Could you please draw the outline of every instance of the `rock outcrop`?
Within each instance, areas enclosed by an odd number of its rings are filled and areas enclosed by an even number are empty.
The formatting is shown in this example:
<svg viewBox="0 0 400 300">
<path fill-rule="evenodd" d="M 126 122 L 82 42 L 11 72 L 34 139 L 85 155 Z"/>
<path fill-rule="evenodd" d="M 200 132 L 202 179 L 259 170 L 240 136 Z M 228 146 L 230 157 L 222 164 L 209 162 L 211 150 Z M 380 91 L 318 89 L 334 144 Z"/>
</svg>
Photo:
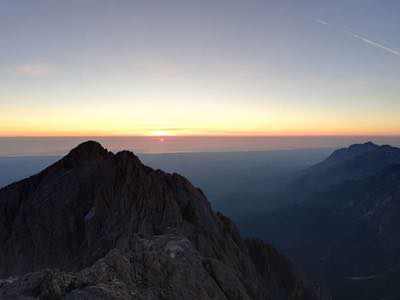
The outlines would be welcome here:
<svg viewBox="0 0 400 300">
<path fill-rule="evenodd" d="M 318 299 L 313 289 L 306 287 L 305 282 L 295 275 L 288 261 L 270 246 L 254 240 L 243 240 L 235 226 L 226 216 L 213 212 L 209 203 L 203 193 L 179 174 L 169 174 L 144 166 L 133 153 L 125 151 L 113 154 L 95 142 L 86 142 L 71 151 L 67 156 L 36 175 L 8 186 L 0 190 L 0 276 L 0 299 L 211 299 Z"/>
</svg>

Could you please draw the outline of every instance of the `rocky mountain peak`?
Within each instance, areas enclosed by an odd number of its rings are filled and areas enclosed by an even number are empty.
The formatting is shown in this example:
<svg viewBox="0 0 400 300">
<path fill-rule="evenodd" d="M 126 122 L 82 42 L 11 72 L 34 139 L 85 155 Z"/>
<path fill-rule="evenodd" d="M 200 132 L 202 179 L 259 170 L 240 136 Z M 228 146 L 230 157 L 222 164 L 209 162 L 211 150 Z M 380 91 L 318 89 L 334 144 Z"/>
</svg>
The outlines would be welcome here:
<svg viewBox="0 0 400 300">
<path fill-rule="evenodd" d="M 142 164 L 140 160 L 133 152 L 124 150 L 126 151 L 121 151 L 115 154 L 115 158 L 122 161 L 127 163 L 129 162 L 137 164 Z"/>
<path fill-rule="evenodd" d="M 95 141 L 87 141 L 80 144 L 69 152 L 69 154 L 63 159 L 68 160 L 76 162 L 83 162 L 101 160 L 107 158 L 109 158 L 112 154 L 99 143 Z"/>
<path fill-rule="evenodd" d="M 367 142 L 362 144 L 356 144 L 335 151 L 325 160 L 305 170 L 302 177 L 296 183 L 306 186 L 308 191 L 319 191 L 324 189 L 328 186 L 333 186 L 351 180 L 356 180 L 368 177 L 380 172 L 392 165 L 400 164 L 400 148 L 394 147 L 387 145 L 377 145 L 371 142 Z"/>
<path fill-rule="evenodd" d="M 241 238 L 236 226 L 226 217 L 221 214 L 214 213 L 204 194 L 183 177 L 176 174 L 170 174 L 144 166 L 132 152 L 124 151 L 113 154 L 96 142 L 90 141 L 78 146 L 65 157 L 39 174 L 0 190 L 0 279 L 0 298 L 24 299 L 28 297 L 50 299 L 162 299 L 287 299 L 295 300 L 318 299 L 314 292 L 292 270 L 289 263 L 273 263 L 287 260 L 270 246 L 260 243 L 255 244 Z"/>
<path fill-rule="evenodd" d="M 335 151 L 328 159 L 328 160 L 332 160 L 336 161 L 341 160 L 345 160 L 353 158 L 359 155 L 360 155 L 379 149 L 380 146 L 373 143 L 373 142 L 370 141 L 365 143 L 359 144 L 354 144 L 350 146 L 347 148 L 343 148 Z"/>
<path fill-rule="evenodd" d="M 350 146 L 349 145 L 349 150 L 357 152 L 358 151 L 363 152 L 373 150 L 379 148 L 379 145 L 376 144 L 370 141 L 367 142 L 359 144 L 354 144 Z"/>
</svg>

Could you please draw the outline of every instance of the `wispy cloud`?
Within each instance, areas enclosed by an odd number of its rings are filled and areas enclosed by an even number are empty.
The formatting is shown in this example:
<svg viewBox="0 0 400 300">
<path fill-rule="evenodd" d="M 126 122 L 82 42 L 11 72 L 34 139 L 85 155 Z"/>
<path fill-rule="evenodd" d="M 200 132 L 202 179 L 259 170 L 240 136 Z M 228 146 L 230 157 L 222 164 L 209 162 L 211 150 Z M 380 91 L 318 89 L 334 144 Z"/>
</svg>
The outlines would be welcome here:
<svg viewBox="0 0 400 300">
<path fill-rule="evenodd" d="M 387 46 L 380 42 L 374 41 L 366 37 L 352 31 L 348 29 L 342 29 L 343 32 L 358 40 L 359 40 L 367 44 L 376 48 L 378 48 L 396 56 L 400 57 L 400 51 L 393 48 Z M 327 25 L 332 25 L 326 21 L 320 19 L 316 19 L 315 22 L 322 25 L 326 26 Z"/>
<path fill-rule="evenodd" d="M 50 72 L 50 68 L 48 65 L 44 64 L 22 64 L 24 65 L 19 65 L 15 67 L 15 72 L 17 75 L 29 77 L 40 77 L 48 75 Z"/>
<path fill-rule="evenodd" d="M 316 19 L 315 21 L 320 24 L 324 25 L 328 25 L 330 24 L 325 21 L 320 19 Z"/>
</svg>

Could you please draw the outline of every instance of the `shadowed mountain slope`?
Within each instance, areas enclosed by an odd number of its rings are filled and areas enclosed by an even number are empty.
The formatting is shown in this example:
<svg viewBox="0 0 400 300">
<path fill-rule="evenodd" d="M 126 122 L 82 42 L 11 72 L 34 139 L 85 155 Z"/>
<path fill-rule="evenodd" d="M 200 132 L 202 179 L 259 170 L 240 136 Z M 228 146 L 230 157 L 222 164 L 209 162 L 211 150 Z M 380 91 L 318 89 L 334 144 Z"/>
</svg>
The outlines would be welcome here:
<svg viewBox="0 0 400 300">
<path fill-rule="evenodd" d="M 389 146 L 378 146 L 371 143 L 366 143 L 339 150 L 335 152 L 326 160 L 305 171 L 300 179 L 288 189 L 288 197 L 292 197 L 292 204 L 273 213 L 255 216 L 247 223 L 246 232 L 270 240 L 292 258 L 301 265 L 303 269 L 317 278 L 323 278 L 332 291 L 334 299 L 364 299 L 368 300 L 389 299 L 398 299 L 400 295 L 399 283 L 400 277 L 400 240 L 397 235 L 400 224 L 400 149 Z"/>
<path fill-rule="evenodd" d="M 368 143 L 351 145 L 350 147 L 337 150 L 330 155 L 327 159 L 306 170 L 298 184 L 302 185 L 310 191 L 318 191 L 334 185 L 340 184 L 348 180 L 353 180 L 366 178 L 375 174 L 394 164 L 400 164 L 400 149 L 392 146 L 386 145 L 379 146 L 371 142 L 366 142 Z"/>
<path fill-rule="evenodd" d="M 256 240 L 243 240 L 232 222 L 221 214 L 213 212 L 203 193 L 180 175 L 167 173 L 147 167 L 131 152 L 111 153 L 95 142 L 87 142 L 74 149 L 65 157 L 35 176 L 10 185 L 0 190 L 0 276 L 6 279 L 0 280 L 0 298 L 13 299 L 41 298 L 46 299 L 288 299 L 318 299 L 313 289 L 306 287 L 305 283 L 294 274 L 288 261 L 271 247 Z"/>
</svg>

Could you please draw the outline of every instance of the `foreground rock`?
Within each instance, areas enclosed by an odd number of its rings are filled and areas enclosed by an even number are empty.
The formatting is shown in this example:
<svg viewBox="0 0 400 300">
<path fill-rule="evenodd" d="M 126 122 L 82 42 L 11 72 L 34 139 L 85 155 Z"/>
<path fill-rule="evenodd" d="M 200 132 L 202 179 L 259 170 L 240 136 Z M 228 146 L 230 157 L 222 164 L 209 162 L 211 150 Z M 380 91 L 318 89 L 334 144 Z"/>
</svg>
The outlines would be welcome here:
<svg viewBox="0 0 400 300">
<path fill-rule="evenodd" d="M 14 184 L 0 190 L 0 274 L 0 299 L 130 299 L 318 299 L 313 289 L 306 287 L 304 282 L 295 275 L 286 259 L 269 246 L 254 240 L 246 241 L 241 238 L 234 224 L 223 215 L 214 213 L 202 192 L 180 175 L 167 173 L 144 166 L 135 155 L 129 152 L 111 153 L 95 142 L 87 142 L 77 147 L 61 160 L 37 175 Z"/>
</svg>

